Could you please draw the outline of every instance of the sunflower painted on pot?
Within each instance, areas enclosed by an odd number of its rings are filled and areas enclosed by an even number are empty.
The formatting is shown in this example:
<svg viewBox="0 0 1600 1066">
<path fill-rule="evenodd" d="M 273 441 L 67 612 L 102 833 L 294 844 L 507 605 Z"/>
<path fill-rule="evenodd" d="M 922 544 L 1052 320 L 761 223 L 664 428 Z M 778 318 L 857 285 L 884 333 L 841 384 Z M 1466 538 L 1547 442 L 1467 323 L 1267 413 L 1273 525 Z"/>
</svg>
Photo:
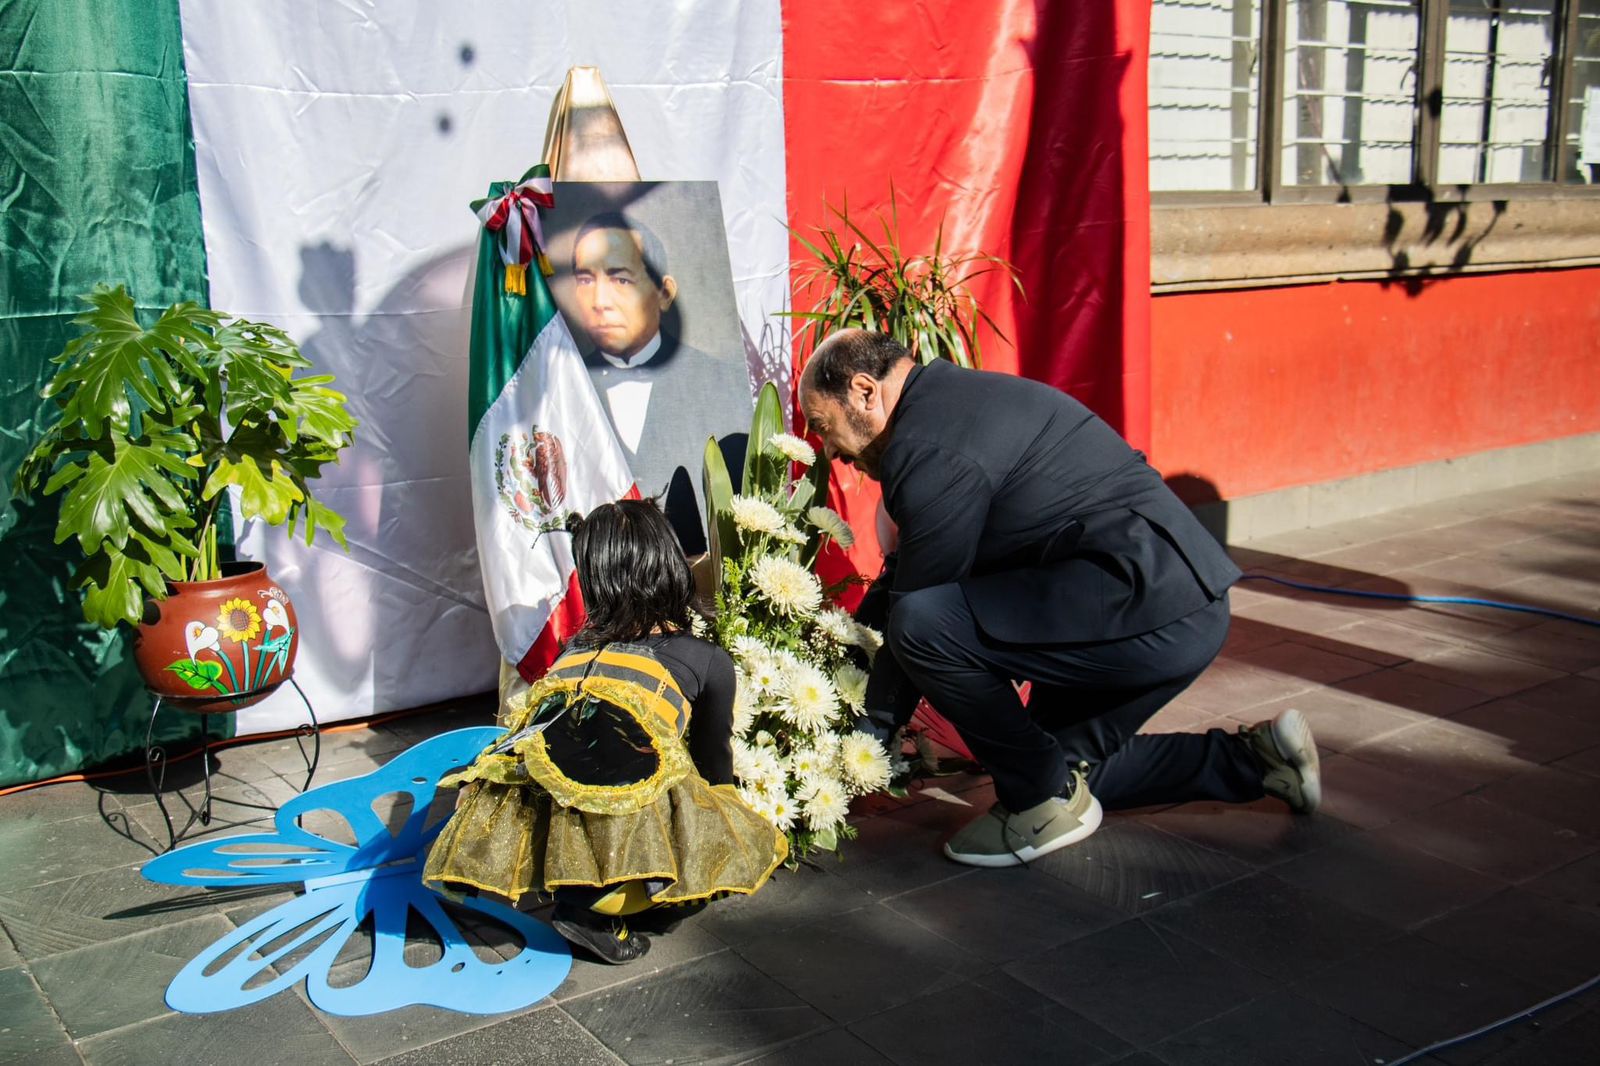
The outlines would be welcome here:
<svg viewBox="0 0 1600 1066">
<path fill-rule="evenodd" d="M 224 638 L 243 644 L 254 638 L 261 630 L 261 616 L 256 606 L 245 598 L 234 598 L 225 602 L 219 611 L 217 624 L 219 632 Z"/>
</svg>

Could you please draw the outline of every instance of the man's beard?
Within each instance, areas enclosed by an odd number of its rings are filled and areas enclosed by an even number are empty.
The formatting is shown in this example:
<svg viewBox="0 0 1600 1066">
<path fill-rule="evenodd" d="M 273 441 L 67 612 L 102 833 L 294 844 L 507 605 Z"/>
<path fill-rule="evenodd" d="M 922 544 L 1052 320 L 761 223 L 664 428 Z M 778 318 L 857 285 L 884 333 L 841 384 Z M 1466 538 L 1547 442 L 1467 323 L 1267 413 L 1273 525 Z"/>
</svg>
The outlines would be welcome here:
<svg viewBox="0 0 1600 1066">
<path fill-rule="evenodd" d="M 879 480 L 879 461 L 887 447 L 889 435 L 888 427 L 875 436 L 871 436 L 873 428 L 864 415 L 852 409 L 846 409 L 846 421 L 857 434 L 868 438 L 868 442 L 852 460 L 853 464 L 865 474 L 874 480 Z"/>
</svg>

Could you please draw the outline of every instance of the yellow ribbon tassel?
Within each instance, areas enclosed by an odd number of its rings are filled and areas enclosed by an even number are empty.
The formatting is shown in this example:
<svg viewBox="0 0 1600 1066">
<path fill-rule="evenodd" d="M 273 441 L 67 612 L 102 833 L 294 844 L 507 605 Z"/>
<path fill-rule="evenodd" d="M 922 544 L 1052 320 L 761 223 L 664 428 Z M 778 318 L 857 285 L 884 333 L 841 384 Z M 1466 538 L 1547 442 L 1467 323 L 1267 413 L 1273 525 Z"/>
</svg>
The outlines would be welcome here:
<svg viewBox="0 0 1600 1066">
<path fill-rule="evenodd" d="M 526 267 L 518 263 L 511 263 L 505 265 L 505 292 L 520 295 L 527 295 L 526 276 Z"/>
<path fill-rule="evenodd" d="M 552 277 L 554 274 L 554 269 L 547 256 L 541 248 L 536 251 L 536 257 L 541 273 L 546 277 Z"/>
</svg>

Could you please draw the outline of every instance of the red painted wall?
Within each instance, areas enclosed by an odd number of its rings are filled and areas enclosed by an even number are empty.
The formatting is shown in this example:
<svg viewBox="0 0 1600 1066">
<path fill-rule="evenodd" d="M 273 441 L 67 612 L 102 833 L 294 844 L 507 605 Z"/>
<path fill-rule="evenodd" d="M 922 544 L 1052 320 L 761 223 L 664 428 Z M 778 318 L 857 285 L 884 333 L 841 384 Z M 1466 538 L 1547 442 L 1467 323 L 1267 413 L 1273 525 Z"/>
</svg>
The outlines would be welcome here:
<svg viewBox="0 0 1600 1066">
<path fill-rule="evenodd" d="M 790 224 L 807 234 L 827 217 L 823 205 L 848 201 L 852 216 L 870 220 L 895 188 L 904 247 L 930 252 L 942 218 L 946 252 L 979 250 L 1010 259 L 1020 269 L 1028 296 L 1020 302 L 999 275 L 981 279 L 977 294 L 1013 345 L 984 337 L 984 367 L 1044 380 L 1079 397 L 1138 443 L 1149 439 L 1149 205 L 1146 173 L 1148 0 L 1080 4 L 1039 0 L 916 0 L 869 5 L 853 0 L 786 0 L 784 7 L 784 103 Z M 877 486 L 837 471 L 831 500 L 851 522 L 860 539 L 851 559 L 869 575 L 879 567 L 872 520 Z"/>
<path fill-rule="evenodd" d="M 1152 461 L 1166 475 L 1190 474 L 1211 481 L 1226 499 L 1581 433 L 1600 431 L 1600 268 L 1530 273 L 1466 276 L 1430 282 L 1414 293 L 1398 283 L 1366 282 L 1161 296 L 1152 301 Z"/>
</svg>

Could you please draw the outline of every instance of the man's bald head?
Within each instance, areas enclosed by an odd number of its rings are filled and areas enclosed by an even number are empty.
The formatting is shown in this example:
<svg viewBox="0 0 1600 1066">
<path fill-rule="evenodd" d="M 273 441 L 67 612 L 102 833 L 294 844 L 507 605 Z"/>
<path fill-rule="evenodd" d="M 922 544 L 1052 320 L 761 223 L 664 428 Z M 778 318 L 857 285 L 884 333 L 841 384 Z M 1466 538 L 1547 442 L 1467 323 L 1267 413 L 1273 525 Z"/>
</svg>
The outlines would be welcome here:
<svg viewBox="0 0 1600 1066">
<path fill-rule="evenodd" d="M 910 351 L 885 333 L 858 329 L 847 329 L 832 334 L 821 343 L 803 369 L 801 391 L 814 391 L 820 396 L 841 401 L 847 393 L 851 379 L 857 374 L 866 374 L 878 381 L 888 378 L 901 362 L 912 359 Z"/>
</svg>

